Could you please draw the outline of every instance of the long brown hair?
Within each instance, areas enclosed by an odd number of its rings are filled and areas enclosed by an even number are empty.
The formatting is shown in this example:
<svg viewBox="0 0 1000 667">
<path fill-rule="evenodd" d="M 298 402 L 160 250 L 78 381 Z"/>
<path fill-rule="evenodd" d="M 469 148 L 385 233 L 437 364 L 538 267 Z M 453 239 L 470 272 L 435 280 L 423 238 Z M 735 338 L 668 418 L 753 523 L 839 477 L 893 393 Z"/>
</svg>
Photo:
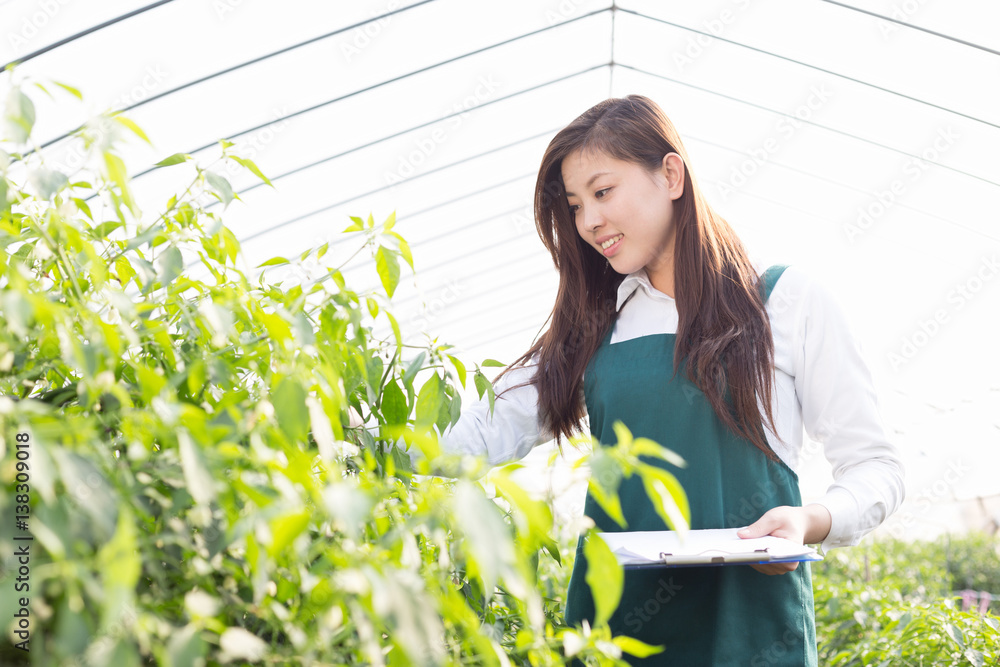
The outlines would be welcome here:
<svg viewBox="0 0 1000 667">
<path fill-rule="evenodd" d="M 532 380 L 538 391 L 540 416 L 558 441 L 580 431 L 585 408 L 581 390 L 584 371 L 616 317 L 617 290 L 623 278 L 579 234 L 567 203 L 561 172 L 562 160 L 575 150 L 598 151 L 617 159 L 634 163 L 652 172 L 660 168 L 666 153 L 677 152 L 685 163 L 683 193 L 674 203 L 674 290 L 678 315 L 673 374 L 677 373 L 681 360 L 686 362 L 686 376 L 705 393 L 717 415 L 731 430 L 750 441 L 773 460 L 777 458 L 765 440 L 756 398 L 760 395 L 771 430 L 776 432 L 771 411 L 773 352 L 771 329 L 759 289 L 759 280 L 741 241 L 727 222 L 709 206 L 689 168 L 690 162 L 677 130 L 655 102 L 641 95 L 604 100 L 578 117 L 551 140 L 543 157 L 536 182 L 534 205 L 536 228 L 560 275 L 559 286 L 548 329 L 511 367 L 524 365 L 537 355 L 538 369 Z M 732 394 L 733 408 L 726 403 L 727 390 Z"/>
</svg>

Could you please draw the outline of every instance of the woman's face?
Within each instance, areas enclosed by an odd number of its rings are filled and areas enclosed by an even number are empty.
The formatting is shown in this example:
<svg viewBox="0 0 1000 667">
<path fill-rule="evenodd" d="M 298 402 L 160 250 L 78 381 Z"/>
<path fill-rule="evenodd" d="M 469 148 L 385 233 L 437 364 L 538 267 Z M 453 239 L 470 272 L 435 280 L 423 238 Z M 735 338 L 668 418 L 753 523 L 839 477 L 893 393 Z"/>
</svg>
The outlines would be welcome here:
<svg viewBox="0 0 1000 667">
<path fill-rule="evenodd" d="M 673 244 L 673 201 L 683 194 L 684 174 L 683 159 L 676 153 L 667 154 L 659 169 L 651 173 L 645 167 L 596 152 L 584 153 L 576 149 L 562 160 L 561 172 L 569 206 L 580 236 L 607 260 L 616 272 L 626 275 L 644 267 L 654 285 L 661 289 L 657 283 L 672 286 Z"/>
</svg>

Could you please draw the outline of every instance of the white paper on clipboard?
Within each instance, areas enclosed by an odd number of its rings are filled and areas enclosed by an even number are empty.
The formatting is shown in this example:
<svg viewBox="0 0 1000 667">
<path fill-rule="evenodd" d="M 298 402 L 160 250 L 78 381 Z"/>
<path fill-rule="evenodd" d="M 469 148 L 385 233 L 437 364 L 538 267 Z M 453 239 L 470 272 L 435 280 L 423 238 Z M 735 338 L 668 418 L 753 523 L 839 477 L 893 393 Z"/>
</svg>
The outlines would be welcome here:
<svg viewBox="0 0 1000 667">
<path fill-rule="evenodd" d="M 823 560 L 814 548 L 775 536 L 743 539 L 738 536 L 739 528 L 727 529 L 689 530 L 682 541 L 675 531 L 634 531 L 597 533 L 607 544 L 622 566 L 666 565 L 714 565 L 789 562 Z"/>
</svg>

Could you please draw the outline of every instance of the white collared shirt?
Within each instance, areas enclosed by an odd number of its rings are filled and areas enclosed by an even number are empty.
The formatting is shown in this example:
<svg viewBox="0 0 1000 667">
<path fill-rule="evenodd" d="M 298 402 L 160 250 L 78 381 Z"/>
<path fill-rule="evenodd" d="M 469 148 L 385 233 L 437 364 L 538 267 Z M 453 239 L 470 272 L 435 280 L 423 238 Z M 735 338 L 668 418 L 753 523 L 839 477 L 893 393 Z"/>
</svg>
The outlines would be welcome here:
<svg viewBox="0 0 1000 667">
<path fill-rule="evenodd" d="M 897 448 L 889 441 L 888 432 L 881 419 L 871 375 L 844 311 L 832 293 L 800 267 L 789 266 L 776 282 L 766 305 L 774 340 L 774 381 L 772 407 L 777 433 L 764 426 L 767 441 L 778 456 L 794 471 L 798 472 L 803 444 L 803 429 L 816 443 L 821 443 L 835 481 L 816 502 L 830 510 L 832 527 L 821 548 L 857 545 L 861 538 L 880 524 L 898 508 L 904 496 L 903 467 Z M 484 456 L 494 466 L 523 458 L 534 447 L 554 439 L 539 421 L 536 388 L 529 384 L 509 390 L 495 400 L 494 417 L 489 419 L 487 398 L 466 405 L 458 422 L 444 433 L 441 440 L 444 451 Z M 678 320 L 675 300 L 652 287 L 643 269 L 626 277 L 618 290 L 618 313 L 610 344 L 651 334 L 676 333 Z M 497 394 L 532 377 L 535 366 L 512 369 L 494 386 Z M 418 457 L 416 446 L 410 448 L 412 458 Z M 765 267 L 755 266 L 759 275 Z"/>
</svg>

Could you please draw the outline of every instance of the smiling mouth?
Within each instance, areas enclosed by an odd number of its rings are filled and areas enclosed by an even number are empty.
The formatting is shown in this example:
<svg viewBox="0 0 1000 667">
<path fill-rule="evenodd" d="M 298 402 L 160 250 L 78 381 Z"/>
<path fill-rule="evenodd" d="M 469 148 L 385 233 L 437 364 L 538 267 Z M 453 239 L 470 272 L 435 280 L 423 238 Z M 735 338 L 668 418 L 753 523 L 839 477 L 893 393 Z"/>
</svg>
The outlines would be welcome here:
<svg viewBox="0 0 1000 667">
<path fill-rule="evenodd" d="M 606 250 L 608 248 L 613 245 L 620 240 L 623 236 L 623 234 L 620 234 L 608 240 L 601 244 L 602 249 Z"/>
</svg>

